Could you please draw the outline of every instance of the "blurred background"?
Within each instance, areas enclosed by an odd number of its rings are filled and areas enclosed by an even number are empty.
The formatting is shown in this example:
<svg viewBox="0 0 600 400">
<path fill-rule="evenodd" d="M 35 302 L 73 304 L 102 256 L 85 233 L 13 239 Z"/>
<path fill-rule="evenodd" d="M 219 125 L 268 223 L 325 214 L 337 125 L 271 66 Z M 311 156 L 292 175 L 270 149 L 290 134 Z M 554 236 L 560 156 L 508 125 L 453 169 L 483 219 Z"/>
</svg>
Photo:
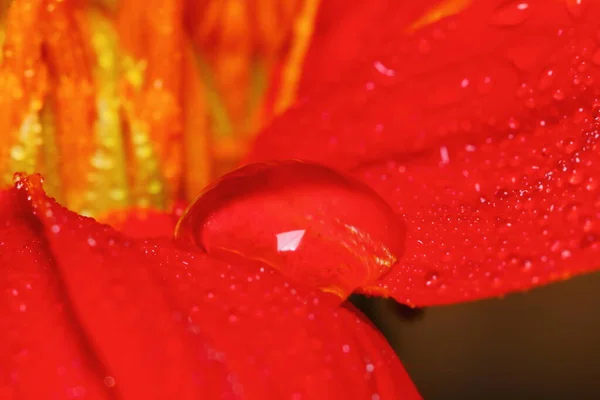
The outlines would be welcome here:
<svg viewBox="0 0 600 400">
<path fill-rule="evenodd" d="M 600 302 L 600 274 L 591 274 L 524 293 L 510 295 L 502 299 L 492 299 L 463 304 L 430 308 L 417 312 L 405 309 L 392 301 L 362 298 L 355 301 L 382 330 L 399 355 L 403 364 L 425 399 L 600 399 L 600 321 L 598 309 Z"/>
</svg>

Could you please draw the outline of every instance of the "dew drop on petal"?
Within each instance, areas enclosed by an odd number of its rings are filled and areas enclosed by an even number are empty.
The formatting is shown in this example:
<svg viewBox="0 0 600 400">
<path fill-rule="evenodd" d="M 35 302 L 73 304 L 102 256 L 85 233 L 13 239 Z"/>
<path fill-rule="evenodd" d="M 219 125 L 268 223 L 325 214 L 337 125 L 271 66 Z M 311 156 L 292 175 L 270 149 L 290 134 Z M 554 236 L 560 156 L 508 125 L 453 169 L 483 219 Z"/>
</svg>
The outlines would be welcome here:
<svg viewBox="0 0 600 400">
<path fill-rule="evenodd" d="M 511 1 L 501 4 L 494 12 L 492 18 L 492 24 L 498 26 L 512 26 L 517 25 L 525 21 L 529 15 L 530 9 L 529 4 L 524 1 Z"/>
<path fill-rule="evenodd" d="M 222 177 L 203 191 L 181 217 L 176 228 L 175 237 L 178 242 L 193 246 L 212 255 L 227 258 L 239 256 L 265 263 L 293 278 L 344 297 L 360 286 L 368 285 L 387 272 L 403 252 L 405 229 L 404 224 L 383 199 L 371 189 L 354 178 L 320 165 L 298 161 L 284 161 L 248 165 Z"/>
<path fill-rule="evenodd" d="M 425 285 L 428 287 L 436 286 L 438 284 L 439 274 L 435 271 L 429 271 L 425 276 Z"/>
<path fill-rule="evenodd" d="M 587 7 L 588 1 L 584 0 L 566 0 L 566 5 L 569 12 L 571 16 L 575 19 L 579 19 L 583 17 L 585 13 Z"/>
<path fill-rule="evenodd" d="M 597 48 L 594 52 L 592 56 L 592 62 L 596 65 L 600 65 L 600 48 Z"/>
</svg>

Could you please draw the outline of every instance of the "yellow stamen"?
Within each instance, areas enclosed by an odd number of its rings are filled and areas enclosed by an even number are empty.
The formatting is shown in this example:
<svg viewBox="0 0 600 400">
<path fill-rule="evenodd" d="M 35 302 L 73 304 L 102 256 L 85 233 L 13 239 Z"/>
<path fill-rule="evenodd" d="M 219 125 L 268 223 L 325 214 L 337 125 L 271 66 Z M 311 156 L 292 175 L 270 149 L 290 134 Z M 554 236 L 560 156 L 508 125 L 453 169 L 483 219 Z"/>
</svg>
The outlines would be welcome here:
<svg viewBox="0 0 600 400">
<path fill-rule="evenodd" d="M 295 98 L 297 88 L 301 74 L 303 62 L 314 30 L 314 24 L 320 0 L 305 0 L 303 8 L 294 25 L 294 29 L 292 46 L 287 58 L 282 74 L 282 81 L 279 95 L 275 107 L 275 112 L 280 113 L 289 107 Z"/>
<path fill-rule="evenodd" d="M 10 9 L 4 24 L 5 30 L 5 37 L 3 45 L 2 65 L 0 69 L 0 133 L 0 177 L 3 184 L 9 184 L 12 180 L 12 174 L 19 168 L 28 172 L 32 172 L 35 165 L 40 143 L 39 135 L 41 131 L 39 120 L 39 112 L 43 105 L 43 99 L 47 86 L 47 71 L 41 63 L 40 44 L 40 34 L 37 19 L 34 15 L 41 6 L 41 0 L 15 3 Z"/>
<path fill-rule="evenodd" d="M 185 160 L 184 176 L 185 198 L 191 201 L 204 187 L 209 181 L 212 173 L 209 161 L 212 157 L 210 151 L 212 147 L 208 124 L 208 115 L 199 111 L 207 109 L 205 94 L 205 87 L 198 73 L 197 63 L 190 44 L 185 47 L 184 60 L 184 67 L 183 71 L 186 89 L 183 96 L 184 124 L 184 136 Z"/>
<path fill-rule="evenodd" d="M 235 165 L 243 155 L 252 136 L 271 116 L 264 105 L 269 81 L 286 56 L 288 79 L 281 80 L 284 93 L 293 93 L 299 77 L 301 60 L 306 51 L 318 2 L 314 0 L 209 0 L 199 3 L 170 0 L 0 0 L 0 115 L 0 175 L 2 184 L 9 184 L 14 171 L 43 172 L 49 193 L 70 208 L 84 214 L 99 216 L 111 210 L 134 206 L 164 208 L 181 196 L 192 198 L 211 179 Z M 199 9 L 195 15 L 183 9 L 184 5 Z M 189 32 L 184 31 L 184 19 L 189 19 Z"/>
<path fill-rule="evenodd" d="M 63 202 L 63 197 L 60 173 L 59 157 L 59 153 L 55 138 L 56 138 L 56 127 L 54 107 L 51 101 L 47 100 L 44 105 L 41 111 L 42 139 L 41 153 L 39 163 L 34 170 L 41 173 L 44 178 L 44 189 L 59 201 Z"/>
<path fill-rule="evenodd" d="M 89 21 L 91 33 L 91 42 L 96 58 L 96 66 L 94 70 L 94 76 L 96 84 L 96 102 L 97 116 L 94 126 L 95 151 L 91 160 L 91 169 L 89 177 L 97 205 L 94 211 L 103 213 L 113 209 L 125 208 L 130 203 L 129 187 L 127 178 L 125 153 L 120 111 L 121 103 L 119 95 L 119 65 L 117 61 L 119 56 L 118 37 L 114 27 L 107 17 L 93 9 L 89 14 Z"/>
<path fill-rule="evenodd" d="M 420 28 L 441 20 L 443 18 L 454 15 L 466 8 L 472 3 L 472 0 L 445 0 L 426 11 L 424 15 L 419 18 L 408 27 L 407 32 L 413 32 Z"/>
</svg>

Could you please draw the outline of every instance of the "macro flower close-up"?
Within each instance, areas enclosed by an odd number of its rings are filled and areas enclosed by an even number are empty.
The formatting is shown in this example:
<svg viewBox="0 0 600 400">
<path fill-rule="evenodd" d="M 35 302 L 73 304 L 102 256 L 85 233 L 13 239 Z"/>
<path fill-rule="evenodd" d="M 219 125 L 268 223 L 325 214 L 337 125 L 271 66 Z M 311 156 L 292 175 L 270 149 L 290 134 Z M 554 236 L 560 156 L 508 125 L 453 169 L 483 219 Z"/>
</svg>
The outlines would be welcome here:
<svg viewBox="0 0 600 400">
<path fill-rule="evenodd" d="M 597 299 L 600 245 L 600 3 L 589 0 L 429 0 L 420 2 L 377 0 L 0 0 L 0 399 L 338 399 L 503 398 L 596 398 L 600 373 L 596 365 L 600 327 L 592 307 Z M 562 291 L 575 293 L 561 317 Z"/>
</svg>

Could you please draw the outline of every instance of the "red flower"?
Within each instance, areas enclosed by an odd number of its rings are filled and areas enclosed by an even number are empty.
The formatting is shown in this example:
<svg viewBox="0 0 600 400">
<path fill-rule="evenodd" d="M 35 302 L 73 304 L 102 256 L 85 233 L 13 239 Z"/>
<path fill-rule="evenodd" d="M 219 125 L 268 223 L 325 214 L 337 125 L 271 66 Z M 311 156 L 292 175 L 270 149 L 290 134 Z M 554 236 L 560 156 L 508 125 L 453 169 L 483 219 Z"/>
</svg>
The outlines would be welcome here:
<svg viewBox="0 0 600 400">
<path fill-rule="evenodd" d="M 91 219 L 79 216 L 61 207 L 43 193 L 39 177 L 17 176 L 16 189 L 1 192 L 0 264 L 4 269 L 1 282 L 3 301 L 0 332 L 2 376 L 0 392 L 2 398 L 66 398 L 70 397 L 183 399 L 214 398 L 329 398 L 419 398 L 418 394 L 393 352 L 373 326 L 349 305 L 340 307 L 336 296 L 289 284 L 281 275 L 267 267 L 239 260 L 233 266 L 198 253 L 182 251 L 167 240 L 135 240 Z"/>
<path fill-rule="evenodd" d="M 455 2 L 466 9 L 423 28 L 409 16 L 423 13 L 419 6 L 399 16 L 394 2 L 369 2 L 371 14 L 326 3 L 321 10 L 321 41 L 313 43 L 299 92 L 305 94 L 296 107 L 277 120 L 258 139 L 250 160 L 303 158 L 347 171 L 377 191 L 406 223 L 406 243 L 397 263 L 378 277 L 350 268 L 350 273 L 370 277 L 352 287 L 367 293 L 384 293 L 408 305 L 429 305 L 476 299 L 525 289 L 597 268 L 599 203 L 598 100 L 599 59 L 596 41 L 600 4 L 581 2 Z M 405 372 L 380 335 L 351 306 L 339 306 L 339 296 L 314 291 L 314 274 L 329 275 L 314 267 L 308 279 L 280 264 L 281 274 L 259 262 L 239 257 L 229 264 L 211 255 L 188 251 L 166 239 L 138 240 L 63 209 L 43 193 L 38 177 L 17 176 L 16 188 L 1 193 L 0 263 L 3 267 L 2 366 L 1 397 L 59 398 L 84 394 L 97 398 L 284 398 L 305 395 L 311 398 L 418 398 Z M 335 45 L 348 39 L 327 34 L 326 18 L 331 8 L 341 12 L 337 24 L 360 33 L 349 47 Z M 281 220 L 295 216 L 289 207 L 285 213 L 240 214 L 267 234 Z M 262 243 L 247 236 L 258 230 L 237 230 L 231 245 Z M 234 221 L 232 216 L 209 235 L 231 234 Z M 365 216 L 370 210 L 357 204 L 353 212 Z M 329 57 L 318 56 L 330 48 L 338 49 Z M 285 171 L 292 184 L 299 174 Z M 158 235 L 170 224 L 163 218 Z M 316 191 L 314 205 L 323 203 Z M 251 186 L 254 175 L 243 182 Z"/>
<path fill-rule="evenodd" d="M 379 285 L 400 302 L 412 305 L 430 305 L 483 298 L 526 289 L 598 268 L 600 203 L 599 190 L 600 58 L 596 22 L 600 12 L 600 4 L 593 2 L 527 2 L 477 1 L 458 14 L 442 20 L 412 34 L 398 35 L 398 27 L 405 27 L 404 16 L 388 11 L 377 15 L 374 20 L 357 18 L 351 9 L 347 16 L 361 33 L 346 54 L 342 49 L 317 65 L 307 64 L 306 71 L 324 70 L 323 74 L 307 72 L 299 104 L 259 136 L 250 160 L 304 158 L 348 171 L 378 191 L 407 223 L 406 251 L 397 266 L 382 278 Z M 314 51 L 333 48 L 341 38 L 327 34 Z M 360 58 L 350 66 L 349 59 L 360 54 Z M 326 71 L 339 71 L 338 77 Z"/>
</svg>

